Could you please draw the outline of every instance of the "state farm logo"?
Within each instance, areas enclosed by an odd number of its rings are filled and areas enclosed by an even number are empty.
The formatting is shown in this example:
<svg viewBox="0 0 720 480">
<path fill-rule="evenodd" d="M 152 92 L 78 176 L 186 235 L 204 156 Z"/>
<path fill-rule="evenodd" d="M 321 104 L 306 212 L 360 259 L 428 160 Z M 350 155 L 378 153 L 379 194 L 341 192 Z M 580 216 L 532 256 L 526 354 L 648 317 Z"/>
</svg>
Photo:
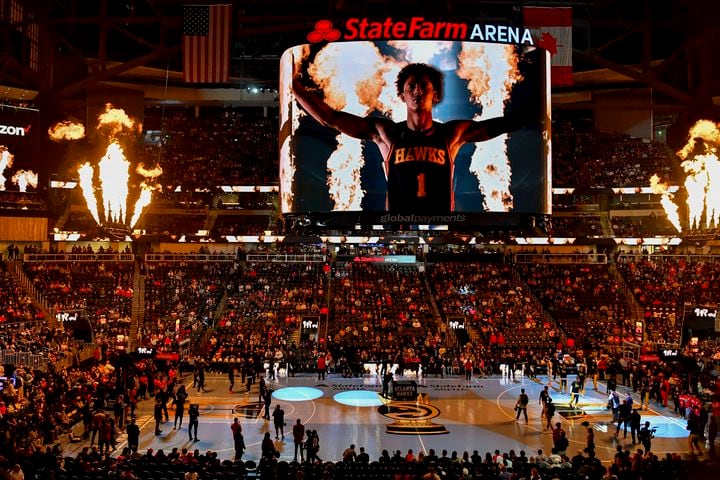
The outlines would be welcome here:
<svg viewBox="0 0 720 480">
<path fill-rule="evenodd" d="M 26 127 L 21 127 L 10 125 L 6 125 L 0 124 L 0 135 L 23 136 L 30 132 L 31 124 Z"/>
<path fill-rule="evenodd" d="M 307 40 L 312 43 L 317 43 L 323 41 L 331 42 L 339 40 L 341 36 L 341 32 L 335 28 L 330 20 L 320 20 L 315 25 L 315 30 L 310 32 L 307 36 Z"/>
</svg>

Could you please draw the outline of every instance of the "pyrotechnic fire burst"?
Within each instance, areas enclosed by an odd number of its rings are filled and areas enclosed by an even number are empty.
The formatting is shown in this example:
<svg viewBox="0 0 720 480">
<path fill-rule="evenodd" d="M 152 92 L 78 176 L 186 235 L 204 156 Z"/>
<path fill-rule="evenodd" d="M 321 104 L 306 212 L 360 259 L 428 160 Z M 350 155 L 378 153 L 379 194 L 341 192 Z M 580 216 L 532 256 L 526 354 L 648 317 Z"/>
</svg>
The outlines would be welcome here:
<svg viewBox="0 0 720 480">
<path fill-rule="evenodd" d="M 512 45 L 486 45 L 464 44 L 459 58 L 458 76 L 468 81 L 468 87 L 471 101 L 483 106 L 482 114 L 474 119 L 479 120 L 503 115 L 505 103 L 509 98 L 514 84 L 522 80 L 518 67 L 518 58 Z M 507 133 L 477 145 L 471 159 L 470 169 L 477 178 L 484 198 L 484 209 L 494 211 L 509 211 L 513 206 L 513 199 L 510 188 L 512 170 L 507 157 Z"/>
<path fill-rule="evenodd" d="M 85 137 L 85 128 L 82 124 L 69 121 L 62 121 L 47 130 L 51 140 L 56 141 L 81 139 Z"/>
<path fill-rule="evenodd" d="M 705 217 L 705 228 L 720 228 L 720 162 L 717 156 L 717 150 L 720 143 L 720 130 L 716 124 L 709 120 L 700 120 L 690 129 L 688 142 L 677 154 L 683 160 L 681 166 L 687 175 L 684 181 L 684 185 L 687 193 L 688 223 L 690 229 L 701 229 L 703 214 Z M 673 225 L 680 231 L 679 222 L 676 218 L 678 206 L 662 191 L 657 191 L 662 194 L 661 201 L 664 209 Z"/>
<path fill-rule="evenodd" d="M 5 146 L 0 146 L 0 191 L 5 191 L 5 183 L 6 179 L 3 175 L 4 171 L 12 166 L 13 161 L 14 157 Z"/>
<path fill-rule="evenodd" d="M 33 188 L 37 188 L 38 182 L 38 174 L 32 171 L 26 170 L 18 170 L 13 176 L 11 180 L 14 184 L 18 186 L 20 192 L 26 192 L 28 186 L 32 186 Z"/>
<path fill-rule="evenodd" d="M 131 193 L 130 176 L 131 163 L 126 157 L 118 136 L 123 133 L 134 134 L 141 131 L 141 125 L 123 111 L 107 104 L 104 112 L 99 115 L 97 131 L 108 139 L 108 146 L 104 155 L 94 167 L 89 161 L 80 166 L 78 170 L 80 186 L 90 214 L 99 225 L 125 225 L 131 228 L 135 226 L 145 208 L 152 202 L 152 191 L 160 188 L 151 181 L 164 173 L 159 166 L 147 169 L 141 162 L 134 171 L 146 179 L 135 187 L 139 190 L 137 202 L 129 212 L 127 203 Z M 76 136 L 82 126 L 68 122 L 61 122 L 48 131 L 55 140 L 82 138 Z M 99 191 L 102 202 L 102 212 L 99 208 L 98 194 Z M 99 188 L 95 185 L 96 176 L 99 183 Z M 128 223 L 128 213 L 133 213 Z"/>
<path fill-rule="evenodd" d="M 381 111 L 387 110 L 378 101 L 384 86 L 382 74 L 386 69 L 384 58 L 375 45 L 370 42 L 359 42 L 346 45 L 330 43 L 318 53 L 313 64 L 309 68 L 309 73 L 317 85 L 322 89 L 326 102 L 333 108 L 362 116 L 366 115 L 375 108 Z M 327 167 L 329 175 L 327 182 L 330 195 L 334 203 L 333 210 L 359 210 L 364 194 L 360 185 L 360 173 L 364 165 L 361 141 L 339 134 L 337 138 L 338 146 L 329 159 Z M 343 85 L 355 85 L 354 91 L 348 91 Z"/>
<path fill-rule="evenodd" d="M 650 180 L 651 184 L 651 190 L 655 193 L 661 195 L 661 203 L 668 217 L 668 219 L 677 230 L 678 232 L 682 232 L 678 211 L 678 206 L 673 201 L 674 195 L 668 191 L 668 184 L 661 182 L 659 177 L 657 175 L 653 175 Z"/>
<path fill-rule="evenodd" d="M 294 177 L 296 169 L 294 158 L 291 154 L 290 141 L 291 135 L 288 134 L 283 138 L 280 147 L 280 192 L 281 212 L 290 211 L 294 196 L 292 188 L 292 180 Z M 291 61 L 287 62 L 281 62 L 280 81 L 280 88 L 285 94 L 284 98 L 291 98 L 291 86 L 293 71 L 294 68 L 298 68 L 303 57 L 302 50 L 305 47 L 298 47 L 293 49 Z M 304 112 L 299 108 L 292 108 L 291 102 L 285 102 L 280 104 L 281 114 L 281 118 L 289 118 L 291 122 L 291 131 L 296 131 L 299 125 L 300 117 Z"/>
<path fill-rule="evenodd" d="M 28 186 L 35 188 L 37 188 L 38 182 L 38 174 L 29 170 L 20 169 L 15 172 L 10 179 L 13 184 L 17 186 L 20 192 L 26 192 Z M 6 189 L 5 184 L 7 179 L 4 175 L 5 171 L 13 166 L 14 156 L 5 146 L 0 145 L 0 191 L 5 191 Z"/>
</svg>

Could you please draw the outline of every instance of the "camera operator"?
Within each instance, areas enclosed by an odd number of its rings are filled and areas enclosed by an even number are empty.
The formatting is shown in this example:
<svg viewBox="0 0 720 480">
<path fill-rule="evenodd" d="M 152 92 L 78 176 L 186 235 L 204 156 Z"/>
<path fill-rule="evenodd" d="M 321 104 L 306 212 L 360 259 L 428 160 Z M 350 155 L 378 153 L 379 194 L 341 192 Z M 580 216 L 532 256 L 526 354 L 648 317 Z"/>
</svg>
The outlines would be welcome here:
<svg viewBox="0 0 720 480">
<path fill-rule="evenodd" d="M 650 422 L 646 421 L 644 425 L 638 433 L 638 439 L 642 444 L 646 454 L 651 450 L 651 440 L 654 436 L 656 428 L 650 428 Z"/>
</svg>

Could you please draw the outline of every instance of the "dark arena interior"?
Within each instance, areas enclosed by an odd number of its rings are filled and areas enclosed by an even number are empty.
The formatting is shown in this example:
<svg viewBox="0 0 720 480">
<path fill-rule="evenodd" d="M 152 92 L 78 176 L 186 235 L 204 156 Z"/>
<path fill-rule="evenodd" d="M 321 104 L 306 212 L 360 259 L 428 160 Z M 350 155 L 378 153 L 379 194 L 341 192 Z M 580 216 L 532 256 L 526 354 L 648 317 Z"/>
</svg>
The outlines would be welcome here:
<svg viewBox="0 0 720 480">
<path fill-rule="evenodd" d="M 225 2 L 158 0 L 0 0 L 0 439 L 0 478 L 11 480 L 445 479 L 559 480 L 719 479 L 717 425 L 720 414 L 720 64 L 717 2 L 688 0 L 229 0 Z"/>
</svg>

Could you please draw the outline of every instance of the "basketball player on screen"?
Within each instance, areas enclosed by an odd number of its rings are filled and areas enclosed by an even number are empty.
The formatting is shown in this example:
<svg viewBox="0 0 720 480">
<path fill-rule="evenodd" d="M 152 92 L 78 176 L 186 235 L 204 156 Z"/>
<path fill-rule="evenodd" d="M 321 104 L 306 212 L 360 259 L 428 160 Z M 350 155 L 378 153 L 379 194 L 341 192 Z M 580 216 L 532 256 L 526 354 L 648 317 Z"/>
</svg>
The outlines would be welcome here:
<svg viewBox="0 0 720 480">
<path fill-rule="evenodd" d="M 467 143 L 482 142 L 508 132 L 521 128 L 532 120 L 530 111 L 523 115 L 512 115 L 479 121 L 469 120 L 454 120 L 444 123 L 433 120 L 432 108 L 443 99 L 443 74 L 431 66 L 420 63 L 410 63 L 399 72 L 396 81 L 397 94 L 407 107 L 407 121 L 396 122 L 384 117 L 363 117 L 333 109 L 321 98 L 303 85 L 296 70 L 293 77 L 292 90 L 296 99 L 306 112 L 321 123 L 351 137 L 373 141 L 377 144 L 384 160 L 383 166 L 387 183 L 386 209 L 395 212 L 446 213 L 455 210 L 454 191 L 454 160 L 461 147 Z"/>
</svg>

